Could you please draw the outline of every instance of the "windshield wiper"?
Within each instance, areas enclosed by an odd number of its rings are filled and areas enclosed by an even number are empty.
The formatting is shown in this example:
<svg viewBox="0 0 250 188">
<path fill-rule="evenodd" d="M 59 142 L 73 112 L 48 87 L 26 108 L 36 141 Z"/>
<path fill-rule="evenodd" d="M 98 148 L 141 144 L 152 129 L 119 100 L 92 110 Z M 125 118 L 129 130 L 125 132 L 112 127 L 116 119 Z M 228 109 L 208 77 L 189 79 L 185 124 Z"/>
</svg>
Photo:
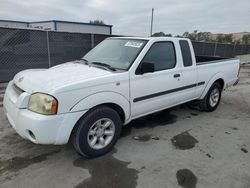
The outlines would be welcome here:
<svg viewBox="0 0 250 188">
<path fill-rule="evenodd" d="M 102 66 L 109 69 L 113 71 L 116 71 L 116 68 L 113 67 L 108 64 L 100 62 L 91 62 L 91 64 Z"/>
</svg>

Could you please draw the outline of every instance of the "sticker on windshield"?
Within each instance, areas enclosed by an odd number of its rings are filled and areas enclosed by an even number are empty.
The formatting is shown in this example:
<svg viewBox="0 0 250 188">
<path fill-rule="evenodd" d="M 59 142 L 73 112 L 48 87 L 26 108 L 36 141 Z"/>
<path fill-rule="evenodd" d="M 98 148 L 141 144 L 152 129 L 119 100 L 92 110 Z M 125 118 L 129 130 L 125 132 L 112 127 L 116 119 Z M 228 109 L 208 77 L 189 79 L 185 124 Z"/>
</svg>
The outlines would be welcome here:
<svg viewBox="0 0 250 188">
<path fill-rule="evenodd" d="M 130 41 L 128 41 L 125 45 L 125 46 L 130 47 L 140 48 L 143 44 L 142 42 Z"/>
</svg>

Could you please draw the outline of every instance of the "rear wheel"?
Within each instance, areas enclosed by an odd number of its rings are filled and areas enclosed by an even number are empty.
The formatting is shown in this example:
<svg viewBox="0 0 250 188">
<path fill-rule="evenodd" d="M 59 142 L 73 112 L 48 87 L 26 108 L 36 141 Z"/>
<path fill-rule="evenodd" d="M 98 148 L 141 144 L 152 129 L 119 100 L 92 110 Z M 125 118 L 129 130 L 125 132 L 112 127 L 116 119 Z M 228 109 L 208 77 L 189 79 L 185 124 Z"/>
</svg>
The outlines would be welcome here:
<svg viewBox="0 0 250 188">
<path fill-rule="evenodd" d="M 116 111 L 111 108 L 105 106 L 101 106 L 92 110 L 85 115 L 77 124 L 73 134 L 73 144 L 76 150 L 82 155 L 89 157 L 96 157 L 104 154 L 110 151 L 117 141 L 120 135 L 122 124 L 120 117 Z"/>
<path fill-rule="evenodd" d="M 217 82 L 215 82 L 211 87 L 205 97 L 200 102 L 200 107 L 202 111 L 206 111 L 210 112 L 215 110 L 218 106 L 220 102 L 222 89 L 220 84 Z"/>
</svg>

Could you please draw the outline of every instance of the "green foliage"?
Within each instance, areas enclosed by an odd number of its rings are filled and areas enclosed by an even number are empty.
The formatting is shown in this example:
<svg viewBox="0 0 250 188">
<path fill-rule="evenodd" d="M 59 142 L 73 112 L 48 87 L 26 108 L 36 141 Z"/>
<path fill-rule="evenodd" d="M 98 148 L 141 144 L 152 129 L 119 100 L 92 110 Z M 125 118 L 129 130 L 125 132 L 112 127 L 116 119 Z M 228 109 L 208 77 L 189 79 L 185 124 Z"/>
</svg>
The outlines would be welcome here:
<svg viewBox="0 0 250 188">
<path fill-rule="evenodd" d="M 223 34 L 218 34 L 216 38 L 216 41 L 219 42 L 223 42 L 224 39 Z"/>
<path fill-rule="evenodd" d="M 175 35 L 175 37 L 182 38 L 184 37 L 181 35 Z"/>
<path fill-rule="evenodd" d="M 227 34 L 225 35 L 224 36 L 224 40 L 225 42 L 229 42 L 232 43 L 233 41 L 233 35 L 231 34 Z"/>
<path fill-rule="evenodd" d="M 242 43 L 245 44 L 249 44 L 250 42 L 250 34 L 247 34 L 243 36 L 242 39 Z"/>
<path fill-rule="evenodd" d="M 184 32 L 182 36 L 181 35 L 177 35 L 174 37 L 178 37 L 180 38 L 184 37 L 185 38 L 189 38 L 190 40 L 197 41 L 219 42 L 222 43 L 233 43 L 233 42 L 237 43 L 250 44 L 250 34 L 246 34 L 242 37 L 241 41 L 240 39 L 238 40 L 233 39 L 233 34 L 218 34 L 216 37 L 216 39 L 212 39 L 212 33 L 210 32 L 200 32 L 197 30 L 192 31 L 194 32 Z M 163 36 L 164 37 L 169 36 L 167 37 L 172 37 L 172 34 L 166 34 L 163 32 L 157 32 L 153 34 L 152 37 L 159 37 Z"/>
<path fill-rule="evenodd" d="M 232 43 L 233 41 L 233 35 L 231 34 L 218 34 L 217 38 L 216 36 L 216 40 L 217 42 L 221 42 Z"/>
<path fill-rule="evenodd" d="M 194 30 L 192 33 L 187 32 L 183 33 L 183 34 L 182 36 L 186 38 L 189 38 L 190 40 L 201 41 L 210 41 L 210 34 L 212 33 L 208 32 L 198 32 L 198 30 Z"/>
<path fill-rule="evenodd" d="M 163 32 L 157 32 L 153 34 L 152 37 L 172 37 L 172 34 L 166 34 Z"/>
</svg>

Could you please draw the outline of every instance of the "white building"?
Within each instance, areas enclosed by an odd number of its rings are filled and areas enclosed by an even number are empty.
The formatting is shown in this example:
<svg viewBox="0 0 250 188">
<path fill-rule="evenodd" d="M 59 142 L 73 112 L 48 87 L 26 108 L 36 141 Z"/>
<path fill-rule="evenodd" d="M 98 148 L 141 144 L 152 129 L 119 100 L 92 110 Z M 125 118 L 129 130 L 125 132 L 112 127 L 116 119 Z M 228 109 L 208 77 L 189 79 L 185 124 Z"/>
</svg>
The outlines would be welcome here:
<svg viewBox="0 0 250 188">
<path fill-rule="evenodd" d="M 64 21 L 58 20 L 50 20 L 46 21 L 28 22 L 16 21 L 8 20 L 0 20 L 0 27 L 22 28 L 34 28 L 44 30 L 58 31 L 65 32 L 85 33 L 101 34 L 110 35 L 112 34 L 112 25 L 100 24 L 95 24 L 79 22 Z"/>
<path fill-rule="evenodd" d="M 5 20 L 0 20 L 0 27 L 4 27 L 19 28 L 26 28 L 30 25 L 29 24 L 28 22 L 19 21 Z"/>
</svg>

